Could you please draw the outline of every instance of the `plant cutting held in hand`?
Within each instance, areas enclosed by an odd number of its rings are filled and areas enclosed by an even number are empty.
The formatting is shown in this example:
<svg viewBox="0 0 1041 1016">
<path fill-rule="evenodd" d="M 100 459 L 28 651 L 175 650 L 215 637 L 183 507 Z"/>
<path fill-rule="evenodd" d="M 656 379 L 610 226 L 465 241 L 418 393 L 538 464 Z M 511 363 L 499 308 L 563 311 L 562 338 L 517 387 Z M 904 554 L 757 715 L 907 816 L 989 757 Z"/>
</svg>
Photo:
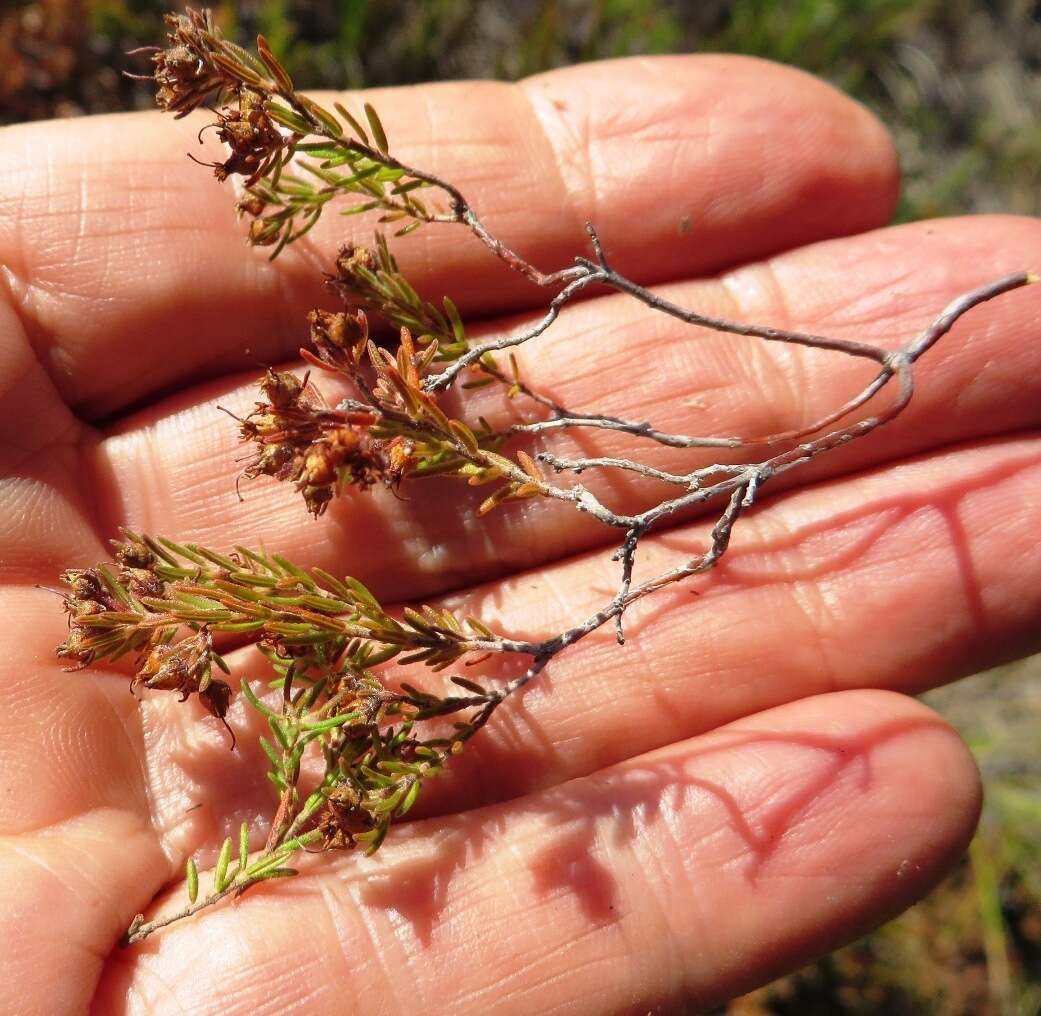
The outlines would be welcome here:
<svg viewBox="0 0 1041 1016">
<path fill-rule="evenodd" d="M 547 290 L 544 313 L 533 322 L 485 341 L 473 340 L 449 293 L 428 300 L 404 276 L 382 231 L 370 247 L 344 244 L 325 281 L 344 309 L 310 311 L 310 346 L 300 352 L 311 374 L 267 370 L 254 411 L 236 421 L 249 454 L 243 478 L 269 477 L 296 487 L 308 512 L 320 517 L 337 496 L 381 487 L 406 498 L 428 477 L 446 477 L 483 489 L 479 516 L 518 501 L 553 501 L 591 518 L 613 532 L 618 588 L 597 610 L 568 628 L 532 639 L 495 631 L 480 619 L 429 606 L 389 613 L 357 579 L 301 568 L 278 554 L 247 546 L 220 550 L 127 531 L 111 564 L 67 571 L 64 600 L 72 628 L 58 655 L 81 665 L 133 655 L 140 661 L 131 687 L 192 695 L 224 722 L 234 690 L 220 647 L 251 642 L 268 658 L 276 676 L 266 686 L 241 678 L 241 693 L 271 729 L 260 741 L 277 798 L 267 843 L 251 854 L 248 825 L 225 841 L 205 893 L 194 861 L 187 862 L 188 905 L 151 923 L 138 916 L 127 933 L 128 943 L 260 882 L 296 874 L 287 862 L 302 849 L 380 848 L 393 821 L 409 813 L 429 780 L 443 771 L 508 698 L 533 681 L 556 655 L 606 624 L 623 644 L 625 610 L 643 597 L 712 568 L 728 548 L 735 525 L 772 480 L 874 431 L 901 414 L 913 397 L 915 364 L 967 310 L 1037 279 L 1026 271 L 986 282 L 955 300 L 918 334 L 891 350 L 873 344 L 721 319 L 673 303 L 614 270 L 594 226 L 587 226 L 590 255 L 545 273 L 494 235 L 453 183 L 397 159 L 376 109 L 325 108 L 299 92 L 261 37 L 255 57 L 223 38 L 207 12 L 168 16 L 169 45 L 153 53 L 159 105 L 181 117 L 212 101 L 219 109 L 214 126 L 229 155 L 212 167 L 217 178 L 242 180 L 238 209 L 250 217 L 249 241 L 277 256 L 326 214 L 378 213 L 378 222 L 402 238 L 422 227 L 467 229 L 508 270 Z M 682 323 L 760 340 L 813 348 L 870 362 L 874 374 L 859 392 L 804 427 L 773 434 L 688 435 L 558 402 L 527 383 L 513 351 L 550 330 L 571 301 L 596 286 L 614 290 Z M 637 556 L 644 535 L 704 508 L 717 513 L 708 545 L 655 574 L 637 578 Z M 633 447 L 623 456 L 561 457 L 538 442 L 581 431 L 613 431 Z M 584 475 L 633 474 L 660 492 L 638 511 L 619 509 L 601 489 L 574 479 Z M 471 392 L 491 386 L 520 409 L 514 423 L 496 427 L 471 408 Z M 518 673 L 508 679 L 478 682 L 454 672 L 489 655 L 523 661 Z M 691 453 L 689 469 L 656 468 L 641 451 L 656 445 Z M 433 677 L 403 681 L 387 676 L 390 662 L 449 673 L 435 690 Z M 350 395 L 333 406 L 319 388 L 323 377 Z"/>
</svg>

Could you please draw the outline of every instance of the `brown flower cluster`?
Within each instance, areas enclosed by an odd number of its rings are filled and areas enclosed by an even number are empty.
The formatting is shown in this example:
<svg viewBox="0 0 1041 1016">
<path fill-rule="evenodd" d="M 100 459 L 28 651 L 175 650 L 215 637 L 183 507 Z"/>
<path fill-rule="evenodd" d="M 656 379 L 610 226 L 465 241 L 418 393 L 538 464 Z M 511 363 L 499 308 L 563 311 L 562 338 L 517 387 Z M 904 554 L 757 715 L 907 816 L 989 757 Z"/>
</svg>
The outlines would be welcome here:
<svg viewBox="0 0 1041 1016">
<path fill-rule="evenodd" d="M 130 686 L 133 692 L 140 683 L 148 688 L 178 692 L 183 703 L 191 694 L 197 694 L 201 703 L 214 716 L 224 721 L 232 696 L 230 684 L 212 676 L 212 664 L 214 657 L 212 636 L 205 626 L 198 633 L 175 644 L 155 646 L 144 660 Z M 231 734 L 233 748 L 235 744 L 234 734 L 225 721 L 225 726 Z"/>
<path fill-rule="evenodd" d="M 369 831 L 373 826 L 371 814 L 361 807 L 362 795 L 360 791 L 347 784 L 340 784 L 329 792 L 324 809 L 320 814 L 317 827 L 321 834 L 321 845 L 323 849 L 352 849 L 356 846 L 355 835 Z"/>
<path fill-rule="evenodd" d="M 400 816 L 412 809 L 425 780 L 441 772 L 448 756 L 461 750 L 462 742 L 421 741 L 411 732 L 413 722 L 422 711 L 421 701 L 437 704 L 438 700 L 412 689 L 419 702 L 406 694 L 390 692 L 370 675 L 344 671 L 341 693 L 349 696 L 342 708 L 350 708 L 359 719 L 356 724 L 342 728 L 338 750 L 353 760 L 354 778 L 340 781 L 325 794 L 325 801 L 316 823 L 323 849 L 351 849 L 363 845 L 369 852 L 378 848 L 394 816 Z M 395 717 L 404 721 L 395 736 L 393 729 L 386 730 L 387 736 L 372 737 L 373 729 L 386 729 L 386 721 Z"/>
<path fill-rule="evenodd" d="M 202 105 L 215 91 L 235 83 L 235 78 L 222 68 L 217 52 L 219 40 L 209 11 L 199 11 L 189 8 L 185 14 L 167 14 L 164 19 L 168 27 L 169 47 L 155 52 L 153 57 L 157 104 L 165 111 L 174 113 L 179 119 Z"/>
<path fill-rule="evenodd" d="M 211 164 L 218 179 L 222 182 L 232 175 L 245 176 L 247 188 L 271 172 L 280 161 L 291 153 L 301 136 L 282 132 L 267 113 L 265 94 L 250 85 L 262 86 L 269 84 L 259 73 L 261 68 L 243 64 L 248 56 L 225 40 L 213 23 L 210 12 L 188 9 L 184 15 L 166 15 L 170 47 L 153 51 L 157 103 L 164 110 L 182 117 L 202 105 L 214 94 L 223 94 L 230 100 L 217 114 L 216 128 L 219 139 L 232 150 L 226 161 Z M 254 196 L 246 209 L 256 216 L 263 209 L 263 202 Z"/>
<path fill-rule="evenodd" d="M 346 301 L 355 301 L 359 290 L 364 291 L 367 281 L 381 268 L 376 253 L 369 248 L 351 243 L 345 243 L 340 246 L 336 261 L 336 274 L 327 279 L 329 287 Z"/>
<path fill-rule="evenodd" d="M 216 126 L 218 138 L 231 149 L 231 156 L 222 163 L 214 164 L 215 176 L 222 182 L 232 175 L 246 176 L 245 186 L 250 187 L 271 171 L 274 165 L 297 140 L 297 135 L 284 135 L 268 115 L 262 95 L 247 87 L 242 87 L 237 94 L 237 106 L 226 106 L 219 112 Z M 255 215 L 263 211 L 263 202 L 255 196 L 247 196 L 243 209 Z"/>
<path fill-rule="evenodd" d="M 388 442 L 372 437 L 367 429 L 380 419 L 375 412 L 331 409 L 322 404 L 313 388 L 293 374 L 269 370 L 259 383 L 267 401 L 257 403 L 254 411 L 240 423 L 240 439 L 258 446 L 256 455 L 243 472 L 249 478 L 264 475 L 293 482 L 303 496 L 308 509 L 316 516 L 321 515 L 335 495 L 348 484 L 367 489 L 377 482 L 392 482 Z M 322 337 L 342 332 L 344 316 L 315 311 L 316 329 Z"/>
<path fill-rule="evenodd" d="M 139 686 L 180 692 L 182 702 L 194 693 L 211 714 L 223 720 L 232 696 L 230 685 L 212 676 L 212 664 L 219 659 L 213 651 L 212 636 L 204 624 L 182 641 L 169 643 L 167 629 L 142 623 L 142 602 L 164 601 L 171 593 L 171 585 L 156 572 L 157 557 L 142 541 L 132 539 L 116 544 L 116 573 L 103 566 L 65 571 L 61 577 L 70 590 L 62 597 L 70 625 L 69 635 L 57 649 L 57 655 L 85 667 L 96 659 L 113 658 L 138 649 L 143 654 L 131 686 L 132 692 Z"/>
<path fill-rule="evenodd" d="M 317 308 L 309 312 L 307 319 L 310 329 L 310 340 L 318 359 L 305 350 L 300 351 L 309 362 L 323 370 L 343 376 L 358 383 L 360 366 L 367 349 L 369 338 L 368 318 L 363 312 L 332 312 Z"/>
<path fill-rule="evenodd" d="M 100 567 L 85 569 L 69 569 L 61 574 L 61 580 L 70 590 L 62 596 L 70 625 L 69 637 L 56 649 L 59 657 L 75 661 L 81 666 L 87 666 L 97 658 L 109 655 L 110 632 L 92 619 L 98 615 L 122 612 L 125 607 L 123 596 L 163 598 L 167 584 L 152 571 L 154 556 L 146 547 L 127 543 L 117 546 L 116 561 L 119 567 L 115 576 Z"/>
</svg>

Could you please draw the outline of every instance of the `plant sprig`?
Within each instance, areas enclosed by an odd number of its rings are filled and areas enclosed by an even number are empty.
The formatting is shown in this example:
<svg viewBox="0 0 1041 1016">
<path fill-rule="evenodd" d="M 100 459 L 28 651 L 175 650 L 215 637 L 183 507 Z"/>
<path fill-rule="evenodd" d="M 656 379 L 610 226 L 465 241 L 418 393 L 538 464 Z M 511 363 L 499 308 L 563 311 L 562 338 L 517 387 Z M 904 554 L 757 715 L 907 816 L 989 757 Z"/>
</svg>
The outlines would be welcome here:
<svg viewBox="0 0 1041 1016">
<path fill-rule="evenodd" d="M 437 474 L 492 488 L 476 509 L 478 515 L 525 498 L 553 499 L 594 518 L 615 533 L 620 582 L 611 599 L 568 630 L 532 640 L 510 638 L 473 619 L 433 605 L 388 612 L 359 580 L 301 568 L 283 557 L 243 546 L 227 552 L 126 532 L 111 562 L 63 573 L 70 632 L 57 653 L 80 666 L 134 655 L 138 669 L 130 686 L 194 696 L 224 724 L 236 689 L 218 645 L 229 638 L 257 646 L 276 674 L 268 684 L 240 679 L 242 696 L 269 731 L 259 739 L 277 801 L 262 850 L 251 854 L 249 823 L 223 842 L 205 895 L 194 858 L 185 865 L 188 905 L 162 918 L 136 917 L 125 938 L 128 944 L 261 882 L 297 874 L 287 863 L 300 849 L 379 849 L 393 823 L 410 813 L 428 780 L 438 775 L 508 698 L 537 677 L 554 657 L 609 622 L 623 643 L 623 616 L 632 602 L 713 567 L 727 551 L 735 525 L 770 481 L 896 420 L 913 398 L 915 363 L 971 308 L 1039 279 L 1029 271 L 988 282 L 957 298 L 915 337 L 890 351 L 874 344 L 715 318 L 672 303 L 613 270 L 593 226 L 587 229 L 593 255 L 547 273 L 525 260 L 483 224 L 458 187 L 393 155 L 386 129 L 371 104 L 358 116 L 338 102 L 329 110 L 299 91 L 262 36 L 253 55 L 225 39 L 209 13 L 168 15 L 169 46 L 152 50 L 158 104 L 179 118 L 211 101 L 220 105 L 214 125 L 228 158 L 211 166 L 219 180 L 240 176 L 244 185 L 238 208 L 252 218 L 248 240 L 277 256 L 309 231 L 331 206 L 350 216 L 371 211 L 400 237 L 432 222 L 463 225 L 508 268 L 552 292 L 542 317 L 513 333 L 473 343 L 451 298 L 428 299 L 406 278 L 381 232 L 372 249 L 346 243 L 326 281 L 344 309 L 311 311 L 306 364 L 347 384 L 354 394 L 331 409 L 309 377 L 268 370 L 254 411 L 238 421 L 241 439 L 254 449 L 243 475 L 291 482 L 315 516 L 348 489 L 396 488 Z M 858 394 L 801 429 L 766 435 L 688 435 L 663 432 L 651 423 L 565 407 L 529 385 L 521 376 L 514 352 L 550 329 L 570 302 L 592 286 L 613 290 L 686 324 L 870 360 L 876 375 Z M 743 460 L 668 472 L 627 456 L 562 457 L 545 448 L 531 455 L 514 441 L 576 428 L 606 430 L 671 448 L 740 450 Z M 692 508 L 720 507 L 706 548 L 637 584 L 633 571 L 641 539 Z M 387 680 L 383 669 L 391 660 L 439 671 L 488 653 L 525 657 L 524 672 L 489 688 L 455 674 L 445 694 Z M 610 506 L 576 480 L 586 471 L 620 471 L 658 481 L 668 492 L 638 513 Z M 455 389 L 466 416 L 467 391 L 497 383 L 509 398 L 523 397 L 534 415 L 498 432 L 485 421 L 447 412 L 445 394 Z M 395 343 L 370 330 L 369 315 L 398 332 Z M 320 761 L 321 775 L 306 780 L 306 757 Z"/>
</svg>

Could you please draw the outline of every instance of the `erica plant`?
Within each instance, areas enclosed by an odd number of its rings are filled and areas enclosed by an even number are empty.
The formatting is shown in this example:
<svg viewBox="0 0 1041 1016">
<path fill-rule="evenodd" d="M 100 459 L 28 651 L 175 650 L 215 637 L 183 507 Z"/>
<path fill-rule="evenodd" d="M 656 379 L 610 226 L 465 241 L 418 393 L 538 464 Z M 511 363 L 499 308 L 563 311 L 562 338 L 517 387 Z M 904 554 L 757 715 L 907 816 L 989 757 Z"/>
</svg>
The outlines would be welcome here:
<svg viewBox="0 0 1041 1016">
<path fill-rule="evenodd" d="M 188 904 L 180 911 L 147 923 L 140 915 L 126 933 L 128 943 L 262 881 L 297 874 L 288 862 L 302 850 L 379 849 L 390 828 L 511 696 L 538 677 L 552 658 L 606 624 L 622 644 L 626 609 L 635 601 L 711 568 L 727 550 L 735 525 L 775 478 L 870 434 L 901 414 L 913 398 L 916 362 L 972 307 L 1037 280 L 1026 271 L 986 282 L 954 301 L 895 348 L 716 318 L 676 305 L 617 272 L 592 223 L 571 264 L 543 271 L 492 233 L 452 182 L 399 160 L 375 108 L 324 107 L 300 93 L 261 37 L 254 56 L 222 37 L 208 13 L 168 15 L 169 46 L 151 51 L 159 106 L 178 117 L 211 105 L 227 158 L 211 166 L 218 180 L 238 180 L 238 207 L 249 221 L 248 240 L 276 257 L 326 214 L 374 214 L 396 242 L 423 227 L 467 229 L 502 266 L 546 290 L 545 311 L 535 321 L 486 341 L 473 340 L 450 294 L 420 294 L 401 272 L 385 232 L 368 247 L 345 243 L 324 279 L 342 309 L 312 309 L 303 372 L 265 371 L 254 410 L 234 423 L 248 452 L 239 482 L 264 477 L 294 486 L 307 512 L 319 517 L 337 497 L 381 488 L 412 498 L 427 477 L 448 477 L 482 490 L 477 516 L 517 501 L 556 501 L 613 531 L 618 585 L 596 611 L 564 630 L 523 639 L 447 609 L 419 606 L 391 613 L 357 579 L 299 567 L 276 553 L 250 546 L 212 548 L 126 531 L 111 562 L 63 574 L 70 631 L 57 653 L 78 667 L 129 656 L 138 662 L 131 687 L 194 696 L 221 722 L 238 690 L 271 731 L 260 740 L 274 792 L 269 836 L 262 850 L 250 852 L 249 826 L 225 843 L 203 889 L 194 860 L 187 863 Z M 688 435 L 558 402 L 527 383 L 512 352 L 549 330 L 571 302 L 594 288 L 616 290 L 659 314 L 724 333 L 813 348 L 871 363 L 874 374 L 859 393 L 803 428 L 780 433 Z M 657 574 L 635 577 L 641 538 L 695 509 L 717 514 L 708 544 Z M 544 434 L 583 430 L 616 431 L 632 448 L 624 457 L 560 457 L 539 446 Z M 659 491 L 639 512 L 623 511 L 579 481 L 581 474 L 636 474 Z M 229 675 L 221 648 L 254 643 L 269 661 L 274 676 Z M 511 403 L 515 423 L 495 427 L 471 406 L 470 392 L 496 386 Z M 692 466 L 681 472 L 655 468 L 644 451 L 657 445 L 692 452 Z M 490 657 L 520 661 L 477 681 L 465 669 Z M 323 381 L 348 397 L 323 396 Z M 401 679 L 409 665 L 425 676 Z M 703 465 L 706 448 L 721 461 Z"/>
</svg>

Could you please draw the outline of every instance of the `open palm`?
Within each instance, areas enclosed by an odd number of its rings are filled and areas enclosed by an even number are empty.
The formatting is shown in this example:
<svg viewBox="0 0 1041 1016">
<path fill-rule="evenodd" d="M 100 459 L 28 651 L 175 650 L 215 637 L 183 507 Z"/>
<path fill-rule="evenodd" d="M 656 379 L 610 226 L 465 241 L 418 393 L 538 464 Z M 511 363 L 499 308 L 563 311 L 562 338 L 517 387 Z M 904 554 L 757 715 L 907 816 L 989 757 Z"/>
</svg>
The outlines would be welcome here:
<svg viewBox="0 0 1041 1016">
<path fill-rule="evenodd" d="M 120 525 L 224 548 L 241 541 L 361 579 L 387 602 L 446 596 L 510 635 L 552 635 L 610 598 L 617 570 L 600 544 L 611 534 L 566 509 L 519 503 L 478 521 L 472 492 L 441 482 L 340 499 L 315 523 L 289 488 L 261 480 L 235 500 L 236 432 L 214 407 L 249 410 L 256 361 L 279 362 L 301 344 L 303 311 L 322 300 L 319 274 L 347 228 L 334 215 L 274 264 L 244 245 L 229 196 L 184 158 L 194 124 L 138 114 L 7 128 L 0 137 L 0 605 L 0 774 L 0 921 L 6 994 L 18 1013 L 644 1012 L 710 1005 L 852 937 L 922 896 L 963 848 L 975 824 L 980 794 L 973 762 L 952 730 L 905 696 L 1034 647 L 1041 575 L 1041 300 L 1031 288 L 973 310 L 921 363 L 917 398 L 895 424 L 797 474 L 739 526 L 729 555 L 713 575 L 642 601 L 629 614 L 625 649 L 604 629 L 560 657 L 473 742 L 414 821 L 400 827 L 375 858 L 327 854 L 294 881 L 261 887 L 121 952 L 116 943 L 133 915 L 178 895 L 185 861 L 273 806 L 239 704 L 228 715 L 241 749 L 200 708 L 157 693 L 138 705 L 117 666 L 64 674 L 52 653 L 65 628 L 52 586 L 60 569 L 100 561 Z M 866 112 L 810 77 L 753 60 L 703 57 L 622 61 L 557 72 L 514 85 L 452 84 L 384 92 L 374 99 L 402 157 L 456 182 L 499 236 L 547 270 L 581 253 L 584 220 L 595 222 L 617 269 L 707 313 L 895 345 L 918 331 L 952 297 L 996 276 L 1038 265 L 1041 227 L 1025 219 L 986 217 L 879 229 L 891 215 L 897 178 L 890 142 Z M 691 433 L 766 433 L 805 425 L 855 392 L 869 369 L 837 356 L 693 330 L 611 294 L 568 308 L 557 327 L 520 355 L 525 378 L 564 403 Z M 458 227 L 429 227 L 398 247 L 402 270 L 431 297 L 447 293 L 490 333 L 545 300 Z M 704 544 L 707 526 L 693 518 L 640 544 L 649 570 Z M 641 502 L 644 480 L 603 488 L 621 506 Z M 690 452 L 657 447 L 654 465 L 690 469 Z M 582 438 L 583 453 L 610 454 L 621 446 L 610 436 Z M 254 662 L 245 649 L 228 657 L 247 677 Z M 486 415 L 515 412 L 487 396 Z"/>
</svg>

